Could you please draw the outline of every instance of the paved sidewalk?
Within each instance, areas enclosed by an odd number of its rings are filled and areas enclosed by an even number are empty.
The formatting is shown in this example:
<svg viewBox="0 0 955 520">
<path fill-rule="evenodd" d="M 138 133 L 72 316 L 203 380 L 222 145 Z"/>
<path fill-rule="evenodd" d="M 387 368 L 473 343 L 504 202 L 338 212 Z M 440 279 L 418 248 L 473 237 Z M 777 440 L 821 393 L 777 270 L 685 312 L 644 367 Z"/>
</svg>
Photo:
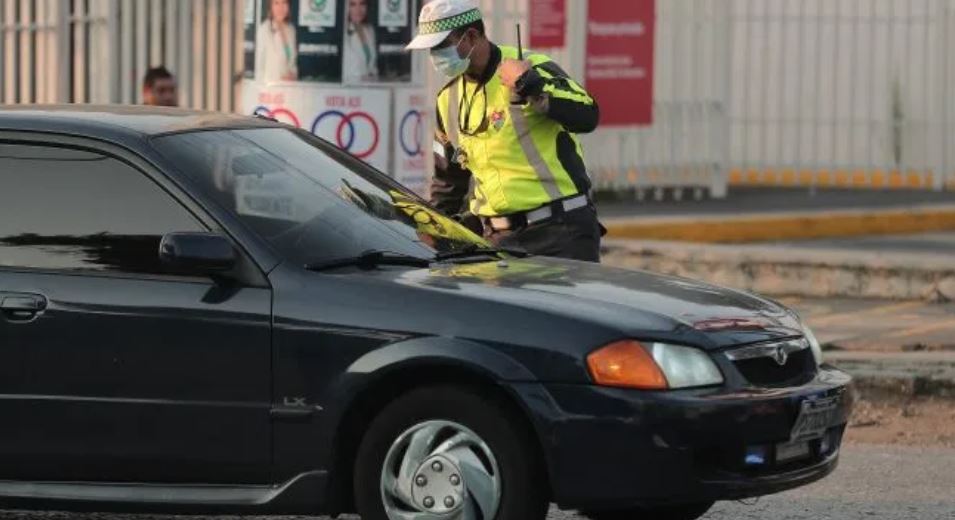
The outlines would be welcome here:
<svg viewBox="0 0 955 520">
<path fill-rule="evenodd" d="M 785 297 L 778 300 L 795 309 L 809 325 L 822 343 L 844 352 L 946 352 L 955 357 L 955 304 L 938 304 L 916 301 L 902 301 Z"/>
<path fill-rule="evenodd" d="M 813 297 L 844 297 L 904 300 L 955 301 L 955 264 L 950 253 L 934 253 L 922 251 L 860 251 L 840 249 L 807 248 L 794 244 L 783 245 L 765 244 L 708 244 L 653 240 L 621 240 L 609 239 L 604 242 L 604 260 L 608 265 L 645 270 L 703 280 L 716 284 L 771 295 L 791 295 Z"/>
<path fill-rule="evenodd" d="M 784 298 L 783 303 L 796 309 L 813 330 L 826 349 L 824 356 L 827 361 L 854 375 L 856 388 L 868 399 L 930 396 L 955 399 L 955 304 L 938 305 L 919 302 L 898 302 L 857 300 Z"/>
<path fill-rule="evenodd" d="M 940 255 L 946 255 L 950 258 L 955 256 L 955 231 L 923 233 L 898 235 L 885 235 L 854 237 L 847 237 L 813 240 L 805 240 L 786 242 L 773 242 L 764 245 L 786 248 L 799 248 L 806 251 L 823 250 L 835 250 L 851 252 L 858 256 L 867 255 L 885 255 L 891 253 Z"/>
</svg>

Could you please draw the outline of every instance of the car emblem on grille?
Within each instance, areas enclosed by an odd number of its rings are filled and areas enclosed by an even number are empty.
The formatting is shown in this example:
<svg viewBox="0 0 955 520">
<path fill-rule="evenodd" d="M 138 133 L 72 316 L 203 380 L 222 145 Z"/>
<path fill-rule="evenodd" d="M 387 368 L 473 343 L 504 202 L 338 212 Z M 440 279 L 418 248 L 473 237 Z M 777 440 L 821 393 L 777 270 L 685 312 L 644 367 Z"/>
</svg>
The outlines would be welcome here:
<svg viewBox="0 0 955 520">
<path fill-rule="evenodd" d="M 784 366 L 788 360 L 789 354 L 784 346 L 779 346 L 775 348 L 772 354 L 772 358 L 779 366 Z"/>
<path fill-rule="evenodd" d="M 785 366 L 791 356 L 796 353 L 810 348 L 808 341 L 804 339 L 795 339 L 767 344 L 763 344 L 732 349 L 725 352 L 726 357 L 733 361 L 740 361 L 761 358 L 771 358 L 778 366 Z"/>
</svg>

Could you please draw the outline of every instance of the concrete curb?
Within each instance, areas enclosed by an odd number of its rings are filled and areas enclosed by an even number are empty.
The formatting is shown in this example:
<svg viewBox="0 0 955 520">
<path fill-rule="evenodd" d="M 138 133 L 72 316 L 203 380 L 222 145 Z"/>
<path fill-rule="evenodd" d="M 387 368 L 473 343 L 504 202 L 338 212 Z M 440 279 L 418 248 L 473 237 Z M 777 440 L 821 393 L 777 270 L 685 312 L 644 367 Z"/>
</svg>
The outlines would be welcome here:
<svg viewBox="0 0 955 520">
<path fill-rule="evenodd" d="M 764 213 L 742 216 L 642 217 L 607 219 L 604 223 L 608 230 L 608 237 L 614 239 L 664 240 L 709 243 L 741 243 L 762 241 L 808 239 L 886 234 L 895 234 L 955 230 L 955 206 L 949 204 L 873 210 L 847 210 L 811 211 L 791 213 Z"/>
<path fill-rule="evenodd" d="M 786 295 L 810 297 L 853 297 L 942 302 L 955 300 L 955 265 L 949 256 L 918 253 L 904 253 L 885 255 L 847 251 L 815 250 L 778 246 L 704 244 L 658 241 L 608 240 L 604 244 L 603 259 L 606 264 L 619 267 L 644 270 L 704 280 L 711 283 L 769 295 Z"/>
<path fill-rule="evenodd" d="M 826 352 L 826 361 L 853 375 L 855 390 L 866 400 L 904 400 L 920 397 L 928 397 L 955 400 L 955 353 L 920 355 L 914 354 L 855 352 Z"/>
</svg>

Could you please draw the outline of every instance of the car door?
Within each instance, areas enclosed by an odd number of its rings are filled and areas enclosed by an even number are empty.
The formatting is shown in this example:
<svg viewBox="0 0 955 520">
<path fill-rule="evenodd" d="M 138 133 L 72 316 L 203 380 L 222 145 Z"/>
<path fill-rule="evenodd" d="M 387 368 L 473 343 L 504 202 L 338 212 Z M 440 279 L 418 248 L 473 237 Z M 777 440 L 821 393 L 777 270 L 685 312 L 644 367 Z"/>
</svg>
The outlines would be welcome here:
<svg viewBox="0 0 955 520">
<path fill-rule="evenodd" d="M 158 260 L 159 241 L 166 232 L 209 230 L 210 222 L 164 179 L 136 157 L 105 145 L 71 146 L 0 139 L 0 439 L 0 480 L 36 480 L 189 483 L 268 483 L 271 459 L 270 402 L 270 291 L 266 283 L 216 282 L 206 277 L 171 272 Z"/>
</svg>

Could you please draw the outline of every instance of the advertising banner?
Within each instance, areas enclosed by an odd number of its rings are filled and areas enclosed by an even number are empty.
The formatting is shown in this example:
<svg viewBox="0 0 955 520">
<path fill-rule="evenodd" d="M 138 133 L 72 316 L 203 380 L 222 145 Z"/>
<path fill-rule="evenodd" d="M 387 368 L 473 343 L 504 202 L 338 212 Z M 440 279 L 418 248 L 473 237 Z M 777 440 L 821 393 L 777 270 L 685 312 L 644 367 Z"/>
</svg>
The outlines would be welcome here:
<svg viewBox="0 0 955 520">
<path fill-rule="evenodd" d="M 529 17 L 530 33 L 529 46 L 534 49 L 564 47 L 566 43 L 566 0 L 529 0 Z"/>
<path fill-rule="evenodd" d="M 411 21 L 415 2 L 411 0 L 346 0 L 345 33 L 342 45 L 343 51 L 343 82 L 347 84 L 378 83 L 406 83 L 412 81 L 412 55 L 403 48 L 413 38 Z"/>
<path fill-rule="evenodd" d="M 412 81 L 412 55 L 403 49 L 413 36 L 413 22 L 417 5 L 416 0 L 245 0 L 245 76 L 267 84 L 287 82 L 313 82 L 346 84 L 407 83 Z"/>
<path fill-rule="evenodd" d="M 246 71 L 246 76 L 268 84 L 303 81 L 341 83 L 343 31 L 338 6 L 343 0 L 260 0 L 255 35 L 254 72 Z"/>
<path fill-rule="evenodd" d="M 427 154 L 431 154 L 433 141 L 431 103 L 425 89 L 398 89 L 395 94 L 395 128 L 393 134 L 395 157 L 394 175 L 396 180 L 422 196 L 426 194 L 428 180 L 429 176 Z"/>
<path fill-rule="evenodd" d="M 354 89 L 343 89 L 338 91 L 325 89 L 320 97 L 314 98 L 309 117 L 311 132 L 333 143 L 357 157 L 385 172 L 389 170 L 390 114 L 390 104 L 391 94 L 388 90 Z"/>
<path fill-rule="evenodd" d="M 387 172 L 389 168 L 389 145 L 391 138 L 391 112 L 390 108 L 391 92 L 381 89 L 341 89 L 306 86 L 265 85 L 247 82 L 243 88 L 247 112 L 269 116 L 287 124 L 308 130 L 381 170 Z"/>
<path fill-rule="evenodd" d="M 586 87 L 604 109 L 601 114 L 601 126 L 652 125 L 655 15 L 655 0 L 589 0 L 586 46 Z"/>
</svg>

